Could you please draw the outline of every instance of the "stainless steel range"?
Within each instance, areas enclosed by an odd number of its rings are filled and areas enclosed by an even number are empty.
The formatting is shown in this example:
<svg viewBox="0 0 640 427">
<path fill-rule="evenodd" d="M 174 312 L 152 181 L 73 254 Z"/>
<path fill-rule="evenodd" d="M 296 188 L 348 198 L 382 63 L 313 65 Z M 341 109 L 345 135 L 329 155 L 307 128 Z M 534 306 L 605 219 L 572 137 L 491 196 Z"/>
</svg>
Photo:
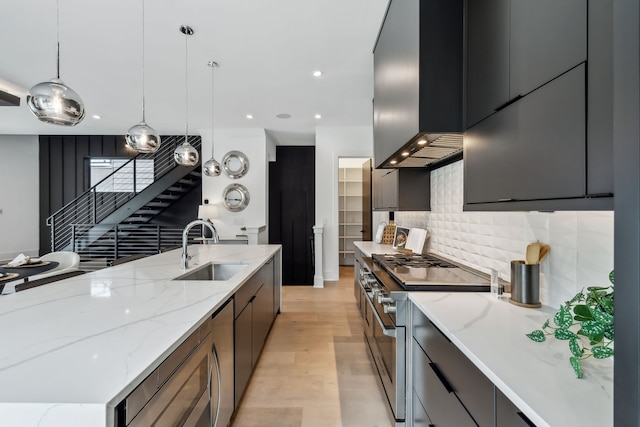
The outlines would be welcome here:
<svg viewBox="0 0 640 427">
<path fill-rule="evenodd" d="M 366 257 L 356 248 L 354 291 L 364 322 L 365 331 L 364 335 L 369 348 L 372 361 L 380 379 L 389 403 L 390 413 L 397 427 L 405 425 L 406 409 L 405 401 L 407 336 L 406 328 L 409 312 L 407 301 L 407 291 L 485 292 L 490 290 L 490 279 L 482 274 L 448 260 L 435 256 L 397 253 L 393 254 L 374 254 L 370 257 Z"/>
</svg>

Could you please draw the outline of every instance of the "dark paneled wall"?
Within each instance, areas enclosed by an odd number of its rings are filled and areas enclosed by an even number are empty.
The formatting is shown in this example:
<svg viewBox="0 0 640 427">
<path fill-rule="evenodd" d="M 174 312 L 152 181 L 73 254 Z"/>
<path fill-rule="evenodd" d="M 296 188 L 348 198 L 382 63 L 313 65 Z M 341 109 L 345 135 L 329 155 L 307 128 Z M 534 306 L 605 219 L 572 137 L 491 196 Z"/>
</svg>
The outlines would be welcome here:
<svg viewBox="0 0 640 427">
<path fill-rule="evenodd" d="M 315 146 L 276 146 L 276 162 L 269 162 L 269 243 L 282 244 L 282 279 L 284 285 L 309 285 L 313 284 L 314 269 L 312 264 L 311 241 L 315 219 Z"/>
<path fill-rule="evenodd" d="M 87 160 L 92 157 L 115 158 L 119 157 L 126 158 L 134 157 L 132 152 L 126 148 L 124 136 L 120 135 L 89 135 L 68 135 L 64 136 L 52 135 L 42 135 L 39 139 L 40 191 L 40 253 L 44 254 L 50 251 L 50 229 L 46 224 L 46 220 L 50 215 L 58 210 L 90 188 L 90 180 L 89 169 Z M 197 216 L 197 209 L 201 196 L 201 187 L 197 187 L 192 193 L 198 192 L 197 196 L 185 197 L 172 206 L 158 222 L 168 225 L 182 226 Z"/>
</svg>

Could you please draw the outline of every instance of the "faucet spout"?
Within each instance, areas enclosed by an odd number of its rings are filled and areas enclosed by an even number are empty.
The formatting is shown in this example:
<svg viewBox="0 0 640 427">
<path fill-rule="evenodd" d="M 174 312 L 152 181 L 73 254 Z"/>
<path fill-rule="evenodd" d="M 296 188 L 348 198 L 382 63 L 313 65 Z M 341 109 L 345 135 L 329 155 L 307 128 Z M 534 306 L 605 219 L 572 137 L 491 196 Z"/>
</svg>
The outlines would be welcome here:
<svg viewBox="0 0 640 427">
<path fill-rule="evenodd" d="M 181 267 L 183 271 L 187 269 L 189 265 L 189 261 L 191 257 L 188 254 L 187 244 L 188 240 L 188 234 L 191 229 L 196 226 L 200 225 L 208 227 L 211 231 L 215 242 L 219 241 L 217 231 L 211 222 L 202 219 L 198 219 L 193 221 L 186 225 L 183 231 L 182 238 L 182 248 Z"/>
</svg>

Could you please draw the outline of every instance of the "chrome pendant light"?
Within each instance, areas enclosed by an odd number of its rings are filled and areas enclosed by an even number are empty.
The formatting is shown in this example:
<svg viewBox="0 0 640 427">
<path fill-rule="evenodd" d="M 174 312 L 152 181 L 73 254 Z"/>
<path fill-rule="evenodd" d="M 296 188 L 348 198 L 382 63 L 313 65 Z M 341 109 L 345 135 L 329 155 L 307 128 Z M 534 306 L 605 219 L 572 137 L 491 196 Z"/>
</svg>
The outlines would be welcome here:
<svg viewBox="0 0 640 427">
<path fill-rule="evenodd" d="M 78 94 L 64 83 L 60 78 L 60 53 L 59 30 L 59 0 L 56 4 L 57 22 L 57 30 L 56 34 L 57 40 L 57 63 L 56 67 L 57 71 L 56 77 L 47 82 L 41 82 L 32 87 L 27 95 L 27 104 L 34 115 L 41 121 L 46 123 L 67 126 L 74 126 L 81 122 L 85 115 L 84 105 Z"/>
<path fill-rule="evenodd" d="M 193 29 L 188 26 L 181 26 L 180 30 L 185 36 L 185 100 L 186 98 L 185 107 L 186 112 L 185 115 L 185 142 L 177 147 L 174 152 L 174 158 L 177 164 L 183 166 L 195 166 L 199 160 L 199 156 L 197 151 L 188 141 L 188 40 L 189 36 L 193 34 Z"/>
<path fill-rule="evenodd" d="M 215 160 L 214 155 L 214 75 L 215 71 L 219 66 L 219 64 L 213 61 L 209 61 L 208 65 L 211 69 L 212 80 L 211 89 L 211 110 L 212 114 L 211 119 L 211 140 L 212 152 L 211 159 L 205 162 L 202 168 L 203 172 L 206 176 L 213 177 L 219 176 L 221 172 L 221 166 L 219 162 Z"/>
<path fill-rule="evenodd" d="M 145 18 L 145 9 L 144 0 L 142 0 L 142 121 L 136 125 L 132 126 L 128 131 L 125 138 L 127 147 L 135 151 L 141 153 L 154 153 L 160 148 L 161 140 L 160 135 L 151 127 L 146 123 L 145 106 L 145 47 Z"/>
</svg>

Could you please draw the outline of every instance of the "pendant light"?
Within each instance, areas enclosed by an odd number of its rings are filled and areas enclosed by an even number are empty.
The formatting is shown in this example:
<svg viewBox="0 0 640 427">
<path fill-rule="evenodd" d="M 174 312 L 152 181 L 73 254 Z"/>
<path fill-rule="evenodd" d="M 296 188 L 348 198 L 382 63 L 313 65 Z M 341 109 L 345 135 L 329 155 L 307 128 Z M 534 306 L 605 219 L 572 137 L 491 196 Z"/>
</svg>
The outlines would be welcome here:
<svg viewBox="0 0 640 427">
<path fill-rule="evenodd" d="M 160 147 L 161 139 L 158 133 L 146 123 L 145 108 L 145 54 L 145 24 L 145 9 L 144 0 L 142 0 L 142 121 L 129 129 L 125 138 L 127 146 L 131 149 L 140 153 L 155 153 Z"/>
<path fill-rule="evenodd" d="M 185 107 L 185 142 L 177 147 L 174 152 L 174 158 L 177 164 L 183 166 L 194 166 L 198 163 L 199 157 L 197 150 L 188 142 L 188 37 L 193 34 L 193 29 L 188 26 L 181 26 L 180 30 L 185 36 L 185 100 L 186 98 Z"/>
<path fill-rule="evenodd" d="M 215 71 L 219 66 L 219 64 L 213 61 L 209 61 L 208 65 L 211 69 L 212 82 L 211 87 L 211 140 L 212 152 L 211 159 L 205 162 L 203 166 L 203 172 L 206 176 L 215 177 L 220 175 L 221 171 L 221 166 L 219 162 L 215 160 L 214 155 L 214 75 Z"/>
<path fill-rule="evenodd" d="M 59 0 L 56 4 L 57 22 L 56 20 L 57 30 L 56 34 L 57 40 L 57 63 L 56 67 L 57 71 L 56 77 L 47 82 L 41 82 L 32 87 L 27 95 L 27 104 L 34 115 L 41 121 L 46 123 L 67 126 L 74 126 L 81 122 L 85 115 L 84 105 L 78 94 L 64 83 L 60 78 L 60 53 L 59 30 Z"/>
</svg>

